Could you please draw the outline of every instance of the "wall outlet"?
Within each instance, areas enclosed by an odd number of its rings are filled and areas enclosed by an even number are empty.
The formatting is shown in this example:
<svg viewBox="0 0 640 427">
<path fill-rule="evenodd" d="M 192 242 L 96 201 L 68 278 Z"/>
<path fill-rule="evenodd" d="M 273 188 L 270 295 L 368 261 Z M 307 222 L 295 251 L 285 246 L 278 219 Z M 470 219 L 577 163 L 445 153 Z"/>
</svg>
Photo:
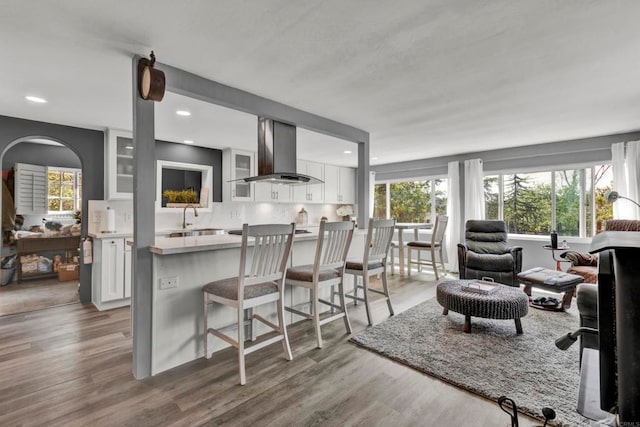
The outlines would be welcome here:
<svg viewBox="0 0 640 427">
<path fill-rule="evenodd" d="M 160 278 L 159 289 L 162 290 L 174 288 L 178 288 L 178 276 L 170 276 L 168 277 Z"/>
<path fill-rule="evenodd" d="M 93 219 L 93 223 L 101 223 L 102 221 L 102 212 L 94 212 Z"/>
</svg>

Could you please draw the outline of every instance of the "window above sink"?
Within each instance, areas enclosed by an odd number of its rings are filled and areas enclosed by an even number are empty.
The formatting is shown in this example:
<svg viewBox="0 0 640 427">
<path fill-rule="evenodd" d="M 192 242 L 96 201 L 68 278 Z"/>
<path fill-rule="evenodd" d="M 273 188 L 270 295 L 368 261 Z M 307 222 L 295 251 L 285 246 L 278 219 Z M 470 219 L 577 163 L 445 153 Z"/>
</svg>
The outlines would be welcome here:
<svg viewBox="0 0 640 427">
<path fill-rule="evenodd" d="M 162 210 L 182 208 L 189 203 L 206 212 L 211 211 L 212 204 L 213 172 L 213 166 L 158 160 L 156 164 L 156 210 Z"/>
</svg>

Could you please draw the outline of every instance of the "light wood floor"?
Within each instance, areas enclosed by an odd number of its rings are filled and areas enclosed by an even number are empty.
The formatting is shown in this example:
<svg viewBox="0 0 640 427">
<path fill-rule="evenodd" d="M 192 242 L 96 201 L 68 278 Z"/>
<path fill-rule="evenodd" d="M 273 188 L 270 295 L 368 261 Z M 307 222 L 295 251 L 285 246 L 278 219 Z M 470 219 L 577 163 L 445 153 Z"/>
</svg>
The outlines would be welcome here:
<svg viewBox="0 0 640 427">
<path fill-rule="evenodd" d="M 70 305 L 0 318 L 0 425 L 128 426 L 257 425 L 287 426 L 291 425 L 456 426 L 491 427 L 509 425 L 509 418 L 494 403 L 473 395 L 349 343 L 341 320 L 323 327 L 324 349 L 316 349 L 311 322 L 303 322 L 289 328 L 295 360 L 285 361 L 280 344 L 254 353 L 247 357 L 247 386 L 238 386 L 236 352 L 230 349 L 215 354 L 212 360 L 197 360 L 152 378 L 136 381 L 131 374 L 130 317 L 128 307 L 99 313 L 93 306 Z M 435 295 L 433 276 L 416 274 L 409 280 L 392 279 L 393 305 L 398 313 Z M 363 306 L 350 308 L 350 316 L 355 332 L 366 328 Z M 387 318 L 386 303 L 374 304 L 374 320 L 379 323 Z M 521 416 L 521 426 L 532 426 L 534 422 Z"/>
<path fill-rule="evenodd" d="M 19 284 L 14 282 L 6 286 L 0 287 L 0 316 L 27 312 L 77 302 L 79 302 L 78 285 L 78 281 L 59 282 L 56 277 L 42 280 L 26 280 Z"/>
</svg>

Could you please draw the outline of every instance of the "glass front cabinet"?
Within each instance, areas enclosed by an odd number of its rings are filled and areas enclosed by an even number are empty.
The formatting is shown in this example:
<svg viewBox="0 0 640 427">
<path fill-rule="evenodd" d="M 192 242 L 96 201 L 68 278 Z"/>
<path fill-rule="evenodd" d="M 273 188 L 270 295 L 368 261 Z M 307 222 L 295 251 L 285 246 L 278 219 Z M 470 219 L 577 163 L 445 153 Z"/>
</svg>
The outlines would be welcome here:
<svg viewBox="0 0 640 427">
<path fill-rule="evenodd" d="M 107 132 L 107 160 L 108 165 L 107 169 L 108 195 L 108 199 L 131 199 L 133 195 L 133 170 L 134 166 L 133 151 L 133 143 L 132 136 L 130 132 L 109 129 Z"/>
<path fill-rule="evenodd" d="M 252 152 L 229 149 L 223 150 L 223 200 L 228 201 L 254 201 L 253 189 L 254 190 L 253 184 L 241 180 L 255 175 L 255 154 Z"/>
</svg>

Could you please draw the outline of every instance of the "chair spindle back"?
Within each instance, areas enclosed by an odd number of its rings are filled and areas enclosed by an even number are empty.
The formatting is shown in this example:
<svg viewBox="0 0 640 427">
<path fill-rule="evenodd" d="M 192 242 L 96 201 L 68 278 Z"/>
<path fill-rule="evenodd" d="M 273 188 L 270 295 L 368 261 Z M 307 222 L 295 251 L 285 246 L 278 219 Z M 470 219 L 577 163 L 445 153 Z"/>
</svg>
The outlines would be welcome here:
<svg viewBox="0 0 640 427">
<path fill-rule="evenodd" d="M 365 253 L 364 261 L 365 265 L 370 262 L 382 261 L 386 259 L 395 229 L 395 219 L 390 219 L 378 220 L 370 219 L 368 233 L 366 242 Z"/>
<path fill-rule="evenodd" d="M 323 221 L 320 225 L 314 265 L 316 271 L 319 271 L 343 267 L 352 240 L 355 224 L 350 221 L 329 222 Z"/>
<path fill-rule="evenodd" d="M 285 225 L 277 224 L 255 225 L 251 226 L 247 224 L 243 224 L 242 244 L 240 268 L 240 287 L 253 284 L 283 279 L 291 249 L 295 228 L 295 223 Z M 249 236 L 254 238 L 253 250 L 249 256 L 248 243 Z M 242 291 L 237 295 L 243 295 Z"/>
</svg>

